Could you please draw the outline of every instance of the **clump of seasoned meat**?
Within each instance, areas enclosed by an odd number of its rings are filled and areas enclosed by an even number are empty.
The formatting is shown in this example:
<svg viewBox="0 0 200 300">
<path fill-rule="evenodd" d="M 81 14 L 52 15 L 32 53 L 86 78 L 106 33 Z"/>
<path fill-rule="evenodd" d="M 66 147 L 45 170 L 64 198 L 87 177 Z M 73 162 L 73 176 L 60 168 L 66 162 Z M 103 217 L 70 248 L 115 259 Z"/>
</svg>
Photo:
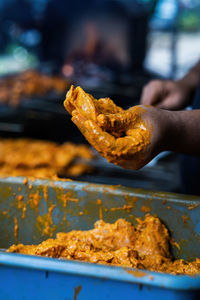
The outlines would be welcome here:
<svg viewBox="0 0 200 300">
<path fill-rule="evenodd" d="M 40 72 L 35 70 L 28 70 L 15 75 L 0 79 L 0 103 L 7 104 L 11 106 L 18 106 L 21 101 L 31 99 L 35 97 L 47 95 L 49 93 L 54 93 L 59 94 L 65 92 L 66 88 L 68 84 L 65 79 L 59 76 L 51 76 Z"/>
<path fill-rule="evenodd" d="M 67 259 L 85 261 L 93 263 L 107 264 L 128 267 L 133 267 L 141 269 L 148 269 L 154 271 L 167 272 L 175 274 L 197 274 L 200 270 L 200 259 L 193 262 L 187 262 L 183 260 L 172 260 L 169 248 L 170 242 L 170 237 L 167 228 L 163 225 L 159 219 L 150 215 L 146 215 L 145 220 L 137 219 L 139 224 L 135 227 L 123 219 L 119 219 L 113 224 L 106 223 L 101 220 L 96 222 L 93 229 L 86 231 L 72 231 L 68 233 L 58 233 L 55 239 L 49 239 L 38 245 L 12 245 L 7 251 L 25 254 Z"/>
<path fill-rule="evenodd" d="M 70 142 L 67 142 L 61 145 L 50 141 L 35 140 L 29 139 L 0 139 L 0 176 L 31 176 L 39 178 L 53 178 L 72 176 L 78 176 L 91 171 L 92 169 L 88 163 L 94 156 L 90 149 L 87 145 L 79 144 L 74 144 Z M 82 160 L 82 162 L 77 162 L 77 159 Z"/>
</svg>

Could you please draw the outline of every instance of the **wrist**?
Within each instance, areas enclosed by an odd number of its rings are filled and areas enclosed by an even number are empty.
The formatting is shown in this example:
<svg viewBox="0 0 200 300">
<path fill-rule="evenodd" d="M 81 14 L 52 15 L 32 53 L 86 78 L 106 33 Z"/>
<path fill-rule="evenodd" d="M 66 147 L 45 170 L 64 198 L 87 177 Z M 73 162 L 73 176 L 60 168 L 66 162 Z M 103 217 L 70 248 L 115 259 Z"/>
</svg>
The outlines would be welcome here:
<svg viewBox="0 0 200 300">
<path fill-rule="evenodd" d="M 200 77 L 198 72 L 194 70 L 195 71 L 192 71 L 187 74 L 182 78 L 176 81 L 180 86 L 190 94 L 192 94 L 196 89 L 199 83 Z"/>
<path fill-rule="evenodd" d="M 184 130 L 183 129 L 183 124 L 181 116 L 181 113 L 178 111 L 167 111 L 166 125 L 165 132 L 165 150 L 172 151 L 178 151 L 182 142 L 183 136 L 182 138 Z"/>
</svg>

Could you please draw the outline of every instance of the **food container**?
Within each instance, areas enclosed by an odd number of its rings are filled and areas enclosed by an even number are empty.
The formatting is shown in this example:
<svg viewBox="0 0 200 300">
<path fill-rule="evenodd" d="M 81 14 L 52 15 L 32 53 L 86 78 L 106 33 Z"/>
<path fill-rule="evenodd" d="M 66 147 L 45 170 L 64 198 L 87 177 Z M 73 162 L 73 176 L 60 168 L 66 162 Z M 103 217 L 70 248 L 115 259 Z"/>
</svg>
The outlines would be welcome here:
<svg viewBox="0 0 200 300">
<path fill-rule="evenodd" d="M 53 236 L 60 231 L 68 231 L 74 229 L 87 229 L 92 228 L 95 221 L 102 217 L 106 222 L 113 222 L 119 218 L 124 218 L 134 224 L 136 223 L 135 217 L 141 217 L 148 213 L 158 216 L 170 230 L 172 236 L 179 245 L 180 249 L 176 247 L 172 249 L 174 256 L 190 260 L 200 256 L 200 198 L 196 197 L 166 193 L 152 192 L 136 189 L 68 181 L 32 180 L 21 177 L 9 177 L 0 180 L 0 245 L 2 249 L 0 253 L 0 299 L 4 300 L 27 299 L 69 300 L 96 299 L 167 299 L 200 299 L 200 276 L 174 275 L 110 266 L 98 265 L 89 263 L 7 253 L 4 250 L 14 243 L 21 242 L 25 244 L 38 243 L 47 238 Z"/>
</svg>

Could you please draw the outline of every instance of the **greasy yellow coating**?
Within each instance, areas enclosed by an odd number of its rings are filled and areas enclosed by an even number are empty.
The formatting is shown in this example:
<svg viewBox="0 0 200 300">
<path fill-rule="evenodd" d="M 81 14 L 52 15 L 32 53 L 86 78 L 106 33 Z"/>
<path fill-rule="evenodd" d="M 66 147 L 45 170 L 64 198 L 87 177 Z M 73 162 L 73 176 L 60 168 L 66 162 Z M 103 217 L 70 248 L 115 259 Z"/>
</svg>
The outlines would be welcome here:
<svg viewBox="0 0 200 300">
<path fill-rule="evenodd" d="M 15 106 L 19 105 L 21 100 L 25 99 L 29 99 L 35 96 L 43 96 L 48 93 L 51 92 L 61 93 L 65 92 L 67 83 L 65 79 L 59 76 L 50 76 L 39 72 L 34 70 L 28 70 L 19 74 L 0 79 L 0 102 L 6 103 L 12 106 Z"/>
<path fill-rule="evenodd" d="M 91 168 L 87 162 L 95 157 L 87 145 L 78 145 L 68 142 L 61 145 L 48 141 L 25 139 L 0 139 L 0 176 L 31 176 L 39 178 L 57 178 L 60 176 L 64 177 L 69 176 L 78 176 L 91 170 Z M 76 158 L 85 160 L 82 162 L 77 162 Z"/>
<path fill-rule="evenodd" d="M 72 120 L 93 147 L 110 162 L 120 165 L 126 168 L 132 168 L 136 169 L 140 167 L 141 162 L 144 158 L 147 148 L 151 140 L 151 126 L 140 116 L 144 113 L 145 109 L 138 106 L 133 107 L 127 110 L 124 110 L 116 105 L 114 103 L 111 99 L 107 98 L 96 100 L 91 95 L 86 93 L 79 87 L 71 86 L 70 90 L 67 93 L 64 103 L 65 108 L 72 116 Z"/>
<path fill-rule="evenodd" d="M 6 251 L 24 254 L 75 260 L 126 267 L 132 267 L 142 269 L 148 269 L 153 271 L 166 272 L 174 274 L 197 274 L 200 270 L 200 259 L 193 262 L 187 262 L 183 260 L 177 260 L 173 261 L 170 251 L 170 237 L 167 228 L 163 225 L 159 219 L 150 215 L 146 215 L 145 220 L 137 219 L 138 225 L 135 227 L 123 219 L 119 219 L 113 224 L 106 223 L 102 220 L 96 222 L 93 229 L 86 231 L 72 231 L 68 233 L 58 233 L 55 239 L 49 239 L 38 245 L 13 245 Z"/>
</svg>

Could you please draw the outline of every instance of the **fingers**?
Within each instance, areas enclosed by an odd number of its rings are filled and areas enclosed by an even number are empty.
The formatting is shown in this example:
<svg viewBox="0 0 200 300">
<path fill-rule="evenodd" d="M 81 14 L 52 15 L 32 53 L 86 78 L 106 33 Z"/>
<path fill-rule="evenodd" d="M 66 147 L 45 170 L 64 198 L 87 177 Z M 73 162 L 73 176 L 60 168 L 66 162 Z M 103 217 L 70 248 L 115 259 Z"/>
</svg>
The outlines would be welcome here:
<svg viewBox="0 0 200 300">
<path fill-rule="evenodd" d="M 143 151 L 146 146 L 143 142 L 143 136 L 137 131 L 139 130 L 134 130 L 135 134 L 132 136 L 126 136 L 121 138 L 117 138 L 116 140 L 115 147 L 116 149 L 117 150 L 113 151 L 113 155 L 117 155 L 123 158 L 129 159 L 127 158 Z"/>
<path fill-rule="evenodd" d="M 113 161 L 113 163 L 121 167 L 128 169 L 138 170 L 139 169 L 146 165 L 147 161 L 144 156 L 144 153 L 139 153 L 141 152 L 137 153 L 136 153 L 123 158 L 124 157 L 119 157 L 117 160 Z"/>
<path fill-rule="evenodd" d="M 72 113 L 72 119 L 71 119 L 73 122 L 79 129 L 84 136 L 88 133 L 86 133 L 87 129 L 85 127 L 85 123 L 86 119 L 81 115 L 76 111 L 78 110 L 74 110 Z"/>
<path fill-rule="evenodd" d="M 86 93 L 79 87 L 77 87 L 76 90 L 76 95 L 75 106 L 77 111 L 82 115 L 88 119 L 95 120 L 96 120 L 97 114 L 98 114 L 94 104 L 94 98 L 90 95 Z"/>
<path fill-rule="evenodd" d="M 104 131 L 94 122 L 90 120 L 89 120 L 85 122 L 85 125 L 90 135 L 90 139 L 95 148 L 101 153 L 103 153 L 103 157 L 107 157 L 109 153 L 112 154 L 112 151 L 115 150 L 115 141 L 116 141 L 115 137 Z"/>
<path fill-rule="evenodd" d="M 184 89 L 185 86 L 181 83 L 177 81 L 165 80 L 167 81 L 160 81 L 156 80 L 158 81 L 153 81 L 149 83 L 146 87 L 144 87 L 141 98 L 141 102 L 142 104 L 153 105 L 159 108 L 170 110 L 177 110 L 185 108 L 188 102 L 187 93 Z"/>
<path fill-rule="evenodd" d="M 89 138 L 92 143 L 97 150 L 101 153 L 103 153 L 103 156 L 107 158 L 109 157 L 109 161 L 115 162 L 116 160 L 120 160 L 120 158 L 126 158 L 130 155 L 134 155 L 137 150 L 141 150 L 138 146 L 134 147 L 135 142 L 135 138 L 133 137 L 126 136 L 122 138 L 116 138 L 109 134 L 110 133 L 105 132 L 94 122 L 89 120 L 85 122 L 85 127 L 86 127 L 89 134 Z"/>
<path fill-rule="evenodd" d="M 122 138 L 116 138 L 108 133 L 103 131 L 93 120 L 87 120 L 76 111 L 74 110 L 72 120 L 76 125 L 91 145 L 104 157 L 110 162 L 123 167 L 131 169 L 139 169 L 141 165 L 141 161 L 140 157 L 144 154 L 141 153 L 142 148 L 138 147 L 134 137 L 130 136 L 126 136 Z"/>
<path fill-rule="evenodd" d="M 106 132 L 103 131 L 94 121 L 90 120 L 86 120 L 81 116 L 78 114 L 74 114 L 72 118 L 72 120 L 76 125 L 91 145 L 99 152 L 105 157 L 107 158 L 109 153 L 110 153 L 115 146 L 115 138 Z"/>
<path fill-rule="evenodd" d="M 158 108 L 164 109 L 167 110 L 175 109 L 173 104 L 173 100 L 172 97 L 168 96 L 170 97 L 168 97 L 161 102 L 156 104 L 155 106 Z"/>
<path fill-rule="evenodd" d="M 96 121 L 98 114 L 103 114 L 118 113 L 123 112 L 123 109 L 117 106 L 111 99 L 107 98 L 102 98 L 98 100 L 94 99 L 91 95 L 86 93 L 79 87 L 74 88 L 72 85 L 70 89 L 67 93 L 66 98 L 64 102 L 64 105 L 67 111 L 71 114 L 72 114 L 73 110 L 77 110 L 80 114 L 87 118 L 87 119 Z"/>
<path fill-rule="evenodd" d="M 143 88 L 141 99 L 141 104 L 148 105 L 154 105 L 159 102 L 162 101 L 165 95 L 164 94 L 164 82 L 159 80 L 155 80 L 153 81 L 152 81 Z"/>
<path fill-rule="evenodd" d="M 180 99 L 177 94 L 173 94 L 175 95 L 170 95 L 161 102 L 156 105 L 156 107 L 167 110 L 178 110 L 184 108 L 184 104 L 182 100 L 181 102 Z"/>
<path fill-rule="evenodd" d="M 97 111 L 93 102 L 94 102 L 94 98 L 90 95 L 86 93 L 79 87 L 74 88 L 74 86 L 71 86 L 70 90 L 67 93 L 66 98 L 64 102 L 64 105 L 67 111 L 71 114 L 72 114 L 73 110 L 76 110 L 82 115 L 88 119 L 96 120 L 97 112 Z"/>
<path fill-rule="evenodd" d="M 79 87 L 75 88 L 72 86 L 67 94 L 65 102 L 65 107 L 72 115 L 72 120 L 92 146 L 103 156 L 109 161 L 127 168 L 137 169 L 141 164 L 141 158 L 145 150 L 146 144 L 145 144 L 143 135 L 141 132 L 141 122 L 136 121 L 141 117 L 141 107 L 139 106 L 126 111 L 114 104 L 112 100 L 108 98 L 96 100 L 90 95 L 86 93 Z M 136 124 L 139 123 L 140 127 Z"/>
<path fill-rule="evenodd" d="M 74 100 L 74 95 L 73 97 L 74 91 L 74 87 L 73 85 L 69 88 L 71 89 L 67 92 L 65 101 L 64 102 L 64 106 L 67 111 L 71 114 L 73 113 L 71 112 L 75 109 L 75 105 L 73 104 Z"/>
</svg>

